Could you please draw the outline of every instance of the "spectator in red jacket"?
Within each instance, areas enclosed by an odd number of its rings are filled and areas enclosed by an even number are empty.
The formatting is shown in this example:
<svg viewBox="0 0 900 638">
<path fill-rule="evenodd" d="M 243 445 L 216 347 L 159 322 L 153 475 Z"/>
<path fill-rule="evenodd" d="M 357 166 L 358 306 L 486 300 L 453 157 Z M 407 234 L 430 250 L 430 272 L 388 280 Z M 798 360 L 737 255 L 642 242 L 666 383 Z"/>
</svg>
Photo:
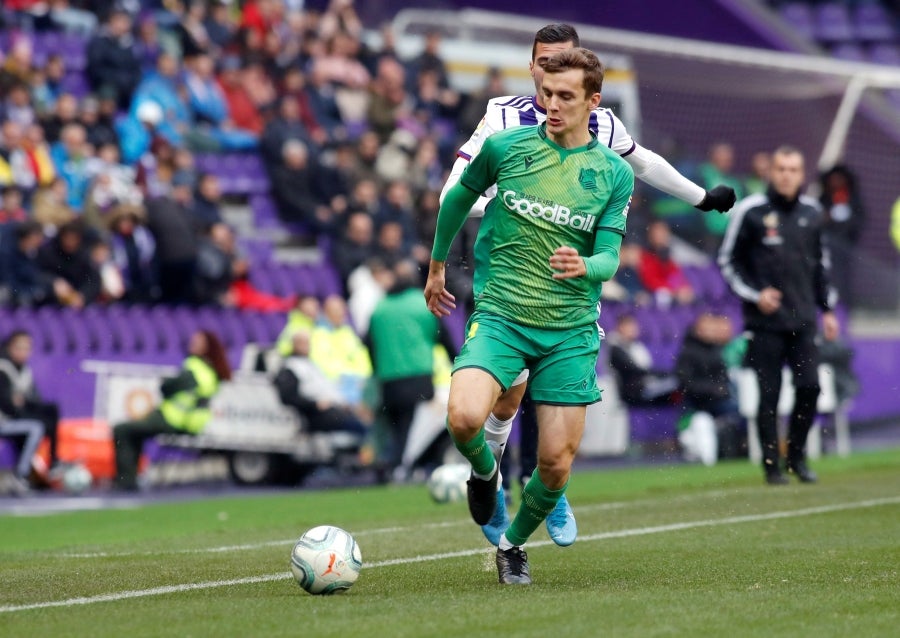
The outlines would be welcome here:
<svg viewBox="0 0 900 638">
<path fill-rule="evenodd" d="M 228 56 L 222 60 L 219 71 L 218 82 L 227 104 L 231 121 L 235 127 L 252 132 L 258 136 L 262 133 L 264 126 L 264 120 L 257 106 L 244 89 L 241 73 L 241 60 L 236 56 Z"/>
<path fill-rule="evenodd" d="M 640 264 L 640 277 L 644 287 L 654 295 L 658 304 L 667 305 L 673 301 L 680 304 L 686 304 L 692 302 L 694 298 L 694 292 L 690 284 L 685 277 L 680 267 L 671 257 L 671 232 L 667 223 L 661 220 L 657 220 L 650 223 L 647 233 L 647 245 L 643 253 Z"/>
</svg>

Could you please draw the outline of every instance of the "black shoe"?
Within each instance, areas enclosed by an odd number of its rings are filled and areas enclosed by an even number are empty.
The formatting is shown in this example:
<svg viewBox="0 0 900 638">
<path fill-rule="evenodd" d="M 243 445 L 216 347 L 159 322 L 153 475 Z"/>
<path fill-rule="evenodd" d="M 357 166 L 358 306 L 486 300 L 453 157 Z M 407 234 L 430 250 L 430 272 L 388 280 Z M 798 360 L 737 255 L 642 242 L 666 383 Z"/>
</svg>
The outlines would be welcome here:
<svg viewBox="0 0 900 638">
<path fill-rule="evenodd" d="M 818 481 L 818 477 L 813 471 L 808 468 L 804 459 L 800 459 L 792 461 L 788 461 L 787 466 L 788 473 L 793 474 L 797 477 L 800 482 L 805 483 L 815 483 Z"/>
<path fill-rule="evenodd" d="M 529 566 L 527 560 L 527 553 L 520 547 L 514 546 L 506 551 L 498 549 L 496 555 L 496 562 L 498 570 L 499 581 L 502 584 L 528 585 L 532 583 Z"/>
<path fill-rule="evenodd" d="M 473 472 L 467 482 L 467 499 L 470 512 L 475 523 L 481 526 L 486 525 L 491 519 L 496 508 L 497 486 L 500 473 L 498 460 L 499 450 L 492 442 L 488 442 L 496 462 L 495 472 L 491 478 L 487 480 L 478 479 Z"/>
<path fill-rule="evenodd" d="M 776 470 L 777 471 L 767 471 L 765 474 L 765 480 L 767 484 L 772 485 L 785 485 L 789 483 L 789 479 L 785 476 L 781 472 Z"/>
</svg>

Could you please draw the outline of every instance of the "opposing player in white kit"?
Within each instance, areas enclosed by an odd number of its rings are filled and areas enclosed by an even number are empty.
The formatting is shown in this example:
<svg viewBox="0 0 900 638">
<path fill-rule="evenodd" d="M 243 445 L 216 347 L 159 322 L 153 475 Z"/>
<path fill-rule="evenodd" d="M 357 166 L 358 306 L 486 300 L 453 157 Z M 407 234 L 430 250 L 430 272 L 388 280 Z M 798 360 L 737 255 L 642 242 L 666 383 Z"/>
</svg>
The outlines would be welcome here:
<svg viewBox="0 0 900 638">
<path fill-rule="evenodd" d="M 541 98 L 542 64 L 557 51 L 580 46 L 580 40 L 575 28 L 567 24 L 550 24 L 539 30 L 535 36 L 529 68 L 535 84 L 535 94 L 531 96 L 507 96 L 491 99 L 482 120 L 467 142 L 461 147 L 441 195 L 441 201 L 452 186 L 456 184 L 468 164 L 479 152 L 485 139 L 495 132 L 517 126 L 542 124 L 546 119 L 546 111 Z M 617 153 L 630 164 L 636 177 L 664 192 L 688 203 L 703 211 L 727 212 L 734 204 L 736 197 L 733 189 L 722 184 L 707 191 L 683 176 L 662 157 L 636 143 L 628 133 L 624 125 L 609 109 L 598 107 L 591 115 L 589 127 L 599 141 Z M 502 455 L 509 437 L 514 417 L 523 398 L 529 372 L 526 368 L 498 400 L 485 424 L 485 439 L 497 442 Z M 557 545 L 566 546 L 573 544 L 577 535 L 577 524 L 567 499 L 564 495 L 546 521 L 547 532 Z M 509 522 L 504 496 L 499 495 L 494 516 L 482 529 L 489 541 L 496 546 Z M 483 216 L 486 205 L 497 192 L 493 186 L 480 197 L 470 211 L 470 216 Z"/>
</svg>

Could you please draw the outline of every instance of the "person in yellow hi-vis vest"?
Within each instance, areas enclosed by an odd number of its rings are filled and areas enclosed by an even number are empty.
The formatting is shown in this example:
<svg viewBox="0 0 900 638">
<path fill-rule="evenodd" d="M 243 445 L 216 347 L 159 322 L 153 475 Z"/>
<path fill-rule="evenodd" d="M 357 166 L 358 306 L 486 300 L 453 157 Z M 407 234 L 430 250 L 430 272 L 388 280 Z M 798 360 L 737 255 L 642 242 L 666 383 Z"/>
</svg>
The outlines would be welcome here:
<svg viewBox="0 0 900 638">
<path fill-rule="evenodd" d="M 188 354 L 177 377 L 164 379 L 160 387 L 163 399 L 159 406 L 141 419 L 117 424 L 113 429 L 116 463 L 115 488 L 132 492 L 137 489 L 137 477 L 138 463 L 144 440 L 160 434 L 199 434 L 206 425 L 211 416 L 209 405 L 219 386 L 220 381 L 231 379 L 231 372 L 222 343 L 214 333 L 200 329 L 192 335 L 188 348 Z"/>
</svg>

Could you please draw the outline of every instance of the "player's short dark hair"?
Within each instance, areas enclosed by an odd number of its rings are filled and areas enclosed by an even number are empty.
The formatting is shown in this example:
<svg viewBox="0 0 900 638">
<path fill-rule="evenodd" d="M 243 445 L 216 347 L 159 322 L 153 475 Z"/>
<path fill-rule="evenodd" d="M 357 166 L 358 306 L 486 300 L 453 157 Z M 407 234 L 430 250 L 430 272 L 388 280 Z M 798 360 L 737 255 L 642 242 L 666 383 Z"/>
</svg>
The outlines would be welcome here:
<svg viewBox="0 0 900 638">
<path fill-rule="evenodd" d="M 584 73 L 583 86 L 587 96 L 601 92 L 604 72 L 603 65 L 593 52 L 585 48 L 578 47 L 557 52 L 543 65 L 544 74 L 560 73 L 572 69 L 582 69 Z"/>
<path fill-rule="evenodd" d="M 798 147 L 788 144 L 781 145 L 773 151 L 772 155 L 799 155 L 803 159 L 804 159 L 802 151 Z"/>
<path fill-rule="evenodd" d="M 545 26 L 536 32 L 533 44 L 531 56 L 533 61 L 536 51 L 536 47 L 538 43 L 546 44 L 571 42 L 574 48 L 580 46 L 580 39 L 574 26 L 563 23 L 554 23 Z"/>
</svg>

